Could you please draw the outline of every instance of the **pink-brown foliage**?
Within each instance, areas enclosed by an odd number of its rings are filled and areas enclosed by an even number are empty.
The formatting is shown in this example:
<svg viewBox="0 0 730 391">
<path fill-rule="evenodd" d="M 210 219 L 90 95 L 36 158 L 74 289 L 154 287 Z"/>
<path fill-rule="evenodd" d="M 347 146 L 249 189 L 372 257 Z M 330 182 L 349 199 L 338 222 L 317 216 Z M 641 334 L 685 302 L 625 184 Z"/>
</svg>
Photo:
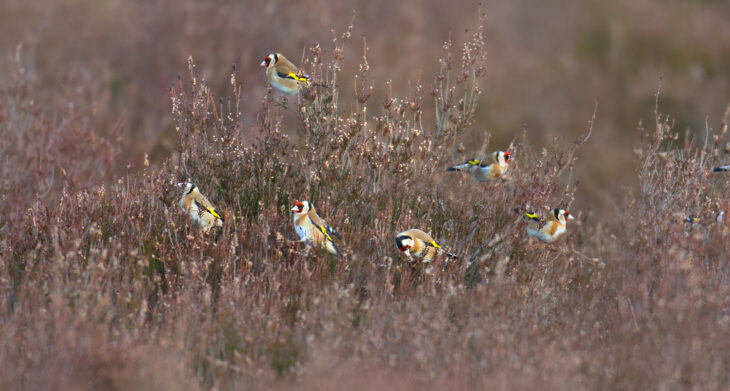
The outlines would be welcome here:
<svg viewBox="0 0 730 391">
<path fill-rule="evenodd" d="M 558 136 L 547 148 L 536 147 L 528 128 L 507 140 L 515 156 L 506 179 L 483 185 L 443 170 L 450 164 L 504 147 L 470 133 L 477 122 L 481 82 L 488 76 L 483 18 L 476 27 L 439 47 L 441 58 L 426 59 L 435 73 L 404 89 L 395 80 L 384 84 L 384 94 L 375 94 L 371 40 L 353 38 L 352 28 L 331 35 L 329 49 L 312 44 L 301 65 L 319 84 L 285 100 L 274 90 L 252 104 L 245 71 L 230 69 L 218 94 L 190 56 L 186 70 L 168 90 L 174 134 L 169 157 L 127 173 L 119 169 L 122 130 L 97 129 L 90 124 L 107 123 L 93 110 L 57 109 L 55 118 L 37 107 L 35 84 L 13 53 L 13 72 L 3 78 L 0 106 L 3 200 L 0 221 L 0 389 L 445 389 L 634 389 L 671 388 L 724 389 L 730 387 L 730 280 L 728 224 L 714 222 L 718 211 L 728 211 L 728 176 L 711 174 L 710 168 L 722 161 L 729 113 L 718 131 L 705 125 L 706 140 L 680 136 L 661 112 L 662 95 L 656 94 L 651 125 L 640 124 L 632 162 L 639 187 L 615 200 L 609 213 L 575 209 L 584 187 L 579 182 L 580 153 L 597 140 L 596 115 L 584 114 L 578 137 Z M 294 199 L 308 199 L 344 237 L 339 259 L 295 242 L 289 209 Z M 393 244 L 395 232 L 420 227 L 461 257 L 456 260 L 437 258 L 431 276 L 409 263 Z M 569 207 L 579 218 L 570 224 L 568 237 L 549 247 L 527 236 L 516 206 L 544 212 L 555 206 Z M 205 236 L 180 210 L 178 181 L 193 180 L 227 217 L 223 228 Z M 359 58 L 357 72 L 343 72 L 346 57 Z"/>
</svg>

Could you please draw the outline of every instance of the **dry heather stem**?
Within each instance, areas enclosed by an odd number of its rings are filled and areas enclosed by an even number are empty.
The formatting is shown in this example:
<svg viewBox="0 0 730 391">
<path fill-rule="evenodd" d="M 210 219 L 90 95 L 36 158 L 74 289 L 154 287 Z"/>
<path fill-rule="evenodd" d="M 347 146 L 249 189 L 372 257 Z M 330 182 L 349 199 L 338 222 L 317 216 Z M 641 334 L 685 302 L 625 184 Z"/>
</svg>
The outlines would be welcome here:
<svg viewBox="0 0 730 391">
<path fill-rule="evenodd" d="M 448 384 L 462 389 L 503 388 L 678 388 L 723 389 L 730 385 L 728 227 L 711 223 L 715 212 L 728 206 L 727 179 L 706 175 L 723 143 L 675 146 L 670 124 L 656 111 L 656 131 L 637 147 L 639 192 L 619 200 L 613 218 L 597 222 L 586 212 L 557 246 L 546 246 L 527 237 L 514 206 L 527 206 L 540 211 L 571 204 L 577 196 L 572 167 L 580 163 L 577 152 L 591 137 L 597 106 L 585 135 L 566 148 L 559 138 L 549 149 L 535 150 L 524 135 L 511 146 L 517 153 L 507 180 L 481 185 L 443 169 L 462 158 L 455 143 L 472 123 L 487 62 L 482 24 L 463 44 L 460 62 L 451 57 L 454 44 L 450 39 L 432 86 L 433 118 L 424 116 L 427 103 L 420 82 L 405 99 L 393 95 L 388 81 L 384 101 L 375 103 L 365 40 L 359 74 L 342 76 L 339 69 L 352 28 L 334 38 L 332 54 L 314 45 L 302 64 L 317 84 L 303 92 L 292 110 L 270 91 L 252 125 L 256 139 L 247 139 L 241 105 L 242 78 L 233 68 L 228 97 L 216 98 L 190 58 L 189 72 L 170 89 L 179 158 L 94 188 L 82 184 L 93 175 L 111 179 L 105 164 L 116 155 L 111 143 L 94 138 L 75 112 L 49 134 L 55 141 L 47 144 L 39 134 L 50 122 L 28 104 L 32 91 L 18 74 L 0 101 L 4 188 L 0 221 L 0 389 L 66 388 L 167 389 L 315 388 L 442 388 Z M 308 199 L 344 237 L 338 260 L 315 248 L 296 245 L 289 210 L 294 199 Z M 436 259 L 430 276 L 407 261 L 393 244 L 394 233 L 413 227 L 422 228 L 461 257 L 454 262 Z M 179 210 L 177 181 L 193 180 L 226 215 L 225 227 L 207 236 Z M 59 160 L 64 182 L 54 199 L 41 199 L 45 189 L 60 180 L 59 173 L 34 157 L 63 152 L 39 149 L 43 145 L 73 145 L 82 138 L 91 159 Z M 355 98 L 340 95 L 341 80 L 351 77 Z M 700 223 L 687 225 L 675 214 L 701 216 Z M 298 117 L 297 127 L 282 129 L 285 115 Z M 37 131 L 41 140 L 23 136 Z"/>
</svg>

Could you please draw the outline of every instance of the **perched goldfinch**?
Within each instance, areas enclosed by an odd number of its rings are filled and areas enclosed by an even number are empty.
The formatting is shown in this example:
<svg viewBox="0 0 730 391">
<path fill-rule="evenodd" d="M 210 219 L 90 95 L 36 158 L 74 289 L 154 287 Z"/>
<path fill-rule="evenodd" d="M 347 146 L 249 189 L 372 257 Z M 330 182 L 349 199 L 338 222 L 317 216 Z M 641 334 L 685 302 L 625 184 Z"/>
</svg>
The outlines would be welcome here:
<svg viewBox="0 0 730 391">
<path fill-rule="evenodd" d="M 282 93 L 292 95 L 298 93 L 301 87 L 306 86 L 309 81 L 309 76 L 300 73 L 296 67 L 280 53 L 272 53 L 265 57 L 260 66 L 266 67 L 266 77 L 273 87 Z"/>
<path fill-rule="evenodd" d="M 683 216 L 683 221 L 688 224 L 699 224 L 701 220 L 699 217 L 692 216 L 686 215 L 687 216 Z"/>
<path fill-rule="evenodd" d="M 715 172 L 728 171 L 730 171 L 730 164 L 728 165 L 716 167 L 712 170 Z"/>
<path fill-rule="evenodd" d="M 183 195 L 179 203 L 182 209 L 189 213 L 190 216 L 202 226 L 204 232 L 208 232 L 212 226 L 222 226 L 224 221 L 224 217 L 200 191 L 195 184 L 189 182 L 185 183 L 178 183 L 179 187 L 183 188 Z"/>
<path fill-rule="evenodd" d="M 463 171 L 469 174 L 479 182 L 486 182 L 503 176 L 506 172 L 508 168 L 510 155 L 510 151 L 497 151 L 489 155 L 488 161 L 473 160 L 469 160 L 462 164 L 447 168 L 447 171 Z"/>
<path fill-rule="evenodd" d="M 459 258 L 455 254 L 448 252 L 435 242 L 430 235 L 418 229 L 411 229 L 400 233 L 396 236 L 395 241 L 397 246 L 400 251 L 405 252 L 407 256 L 420 259 L 425 263 L 429 263 L 433 259 L 437 252 L 441 252 L 452 258 Z"/>
<path fill-rule="evenodd" d="M 683 222 L 691 226 L 712 225 L 713 221 L 708 218 L 703 218 L 687 215 L 679 215 L 683 217 L 682 218 Z M 714 224 L 722 226 L 724 223 L 724 218 L 725 212 L 722 210 L 714 215 Z"/>
<path fill-rule="evenodd" d="M 323 247 L 330 253 L 334 255 L 338 255 L 338 250 L 333 241 L 333 236 L 339 239 L 342 239 L 339 233 L 324 220 L 318 216 L 312 205 L 307 201 L 297 201 L 291 210 L 294 212 L 293 221 L 295 229 L 302 242 L 311 242 L 314 246 Z"/>
<path fill-rule="evenodd" d="M 575 219 L 566 209 L 554 208 L 550 214 L 547 221 L 543 221 L 537 213 L 526 212 L 523 217 L 527 224 L 527 231 L 529 236 L 533 236 L 546 243 L 551 243 L 559 239 L 562 235 L 566 233 L 566 224 L 568 219 Z"/>
</svg>

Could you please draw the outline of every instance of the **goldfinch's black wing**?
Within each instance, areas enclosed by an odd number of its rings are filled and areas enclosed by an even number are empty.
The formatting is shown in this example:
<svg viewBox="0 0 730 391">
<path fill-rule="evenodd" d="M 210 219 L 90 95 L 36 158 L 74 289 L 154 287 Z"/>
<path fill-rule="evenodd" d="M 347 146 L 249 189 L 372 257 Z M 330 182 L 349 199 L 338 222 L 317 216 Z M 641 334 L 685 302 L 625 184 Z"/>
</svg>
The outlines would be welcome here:
<svg viewBox="0 0 730 391">
<path fill-rule="evenodd" d="M 332 228 L 327 224 L 318 224 L 310 217 L 309 216 L 309 221 L 310 221 L 312 225 L 316 227 L 323 233 L 327 240 L 334 242 L 330 234 L 331 234 L 338 238 L 339 239 L 341 239 L 341 236 Z"/>
<path fill-rule="evenodd" d="M 432 240 L 430 241 L 424 241 L 424 242 L 427 246 L 439 249 L 442 247 L 436 243 L 436 242 Z"/>
<path fill-rule="evenodd" d="M 540 216 L 538 214 L 529 212 L 525 212 L 524 216 L 528 219 L 534 221 L 535 221 L 539 223 L 543 221 L 542 220 Z"/>
<path fill-rule="evenodd" d="M 290 79 L 298 81 L 307 81 L 309 80 L 309 76 L 305 75 L 298 75 L 294 72 L 284 73 L 277 71 L 277 75 L 281 78 Z"/>
<path fill-rule="evenodd" d="M 196 200 L 194 200 L 195 205 L 196 205 L 201 213 L 208 213 L 221 220 L 221 221 L 225 221 L 223 215 L 213 208 L 204 206 L 204 205 Z"/>
<path fill-rule="evenodd" d="M 424 242 L 428 247 L 432 247 L 436 249 L 449 257 L 454 258 L 458 258 L 458 256 L 452 253 L 445 250 L 439 245 L 434 241 L 433 240 L 429 242 L 428 241 L 424 241 Z"/>
<path fill-rule="evenodd" d="M 339 239 L 341 240 L 342 238 L 340 234 L 332 227 L 328 224 L 327 223 L 326 228 L 327 232 Z"/>
<path fill-rule="evenodd" d="M 455 254 L 445 251 L 442 252 L 447 256 L 451 258 L 458 259 L 459 257 Z"/>
<path fill-rule="evenodd" d="M 464 170 L 470 166 L 480 166 L 480 161 L 475 159 L 471 159 L 473 160 L 468 160 L 465 162 L 461 164 L 450 167 L 447 168 L 446 171 L 460 171 Z"/>
</svg>

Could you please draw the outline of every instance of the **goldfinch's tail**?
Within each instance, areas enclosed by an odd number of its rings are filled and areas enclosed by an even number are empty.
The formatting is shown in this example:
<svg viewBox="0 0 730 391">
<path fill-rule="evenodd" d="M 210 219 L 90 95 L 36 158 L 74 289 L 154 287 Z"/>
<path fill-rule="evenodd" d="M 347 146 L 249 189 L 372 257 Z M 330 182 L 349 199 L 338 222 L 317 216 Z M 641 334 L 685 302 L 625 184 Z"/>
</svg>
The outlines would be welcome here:
<svg viewBox="0 0 730 391">
<path fill-rule="evenodd" d="M 458 259 L 459 257 L 457 255 L 447 251 L 443 250 L 441 250 L 442 253 L 447 256 L 451 258 Z"/>
<path fill-rule="evenodd" d="M 730 165 L 726 165 L 726 166 L 715 167 L 713 170 L 713 172 L 730 171 Z"/>
<path fill-rule="evenodd" d="M 325 249 L 331 254 L 337 257 L 339 252 L 337 247 L 332 241 L 326 240 Z"/>
</svg>

